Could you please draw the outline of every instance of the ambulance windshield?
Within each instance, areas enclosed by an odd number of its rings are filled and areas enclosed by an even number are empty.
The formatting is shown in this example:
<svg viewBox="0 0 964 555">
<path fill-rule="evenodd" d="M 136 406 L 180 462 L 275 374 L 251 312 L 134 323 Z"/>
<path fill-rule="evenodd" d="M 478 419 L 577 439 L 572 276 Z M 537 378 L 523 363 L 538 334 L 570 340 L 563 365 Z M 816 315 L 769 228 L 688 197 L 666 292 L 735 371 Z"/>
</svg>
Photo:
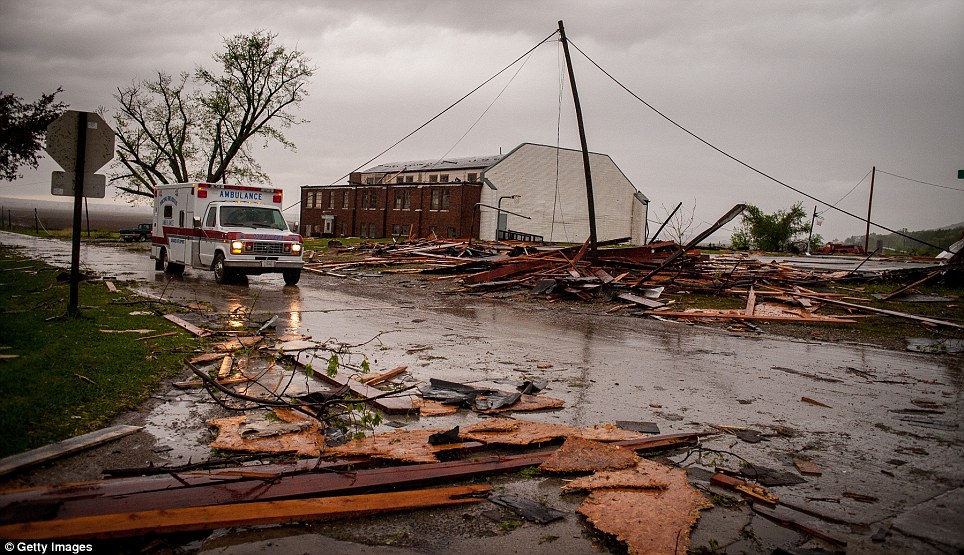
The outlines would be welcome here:
<svg viewBox="0 0 964 555">
<path fill-rule="evenodd" d="M 276 208 L 247 206 L 222 206 L 220 210 L 220 217 L 221 225 L 225 227 L 240 227 L 274 229 L 288 232 L 288 227 L 280 211 Z"/>
</svg>

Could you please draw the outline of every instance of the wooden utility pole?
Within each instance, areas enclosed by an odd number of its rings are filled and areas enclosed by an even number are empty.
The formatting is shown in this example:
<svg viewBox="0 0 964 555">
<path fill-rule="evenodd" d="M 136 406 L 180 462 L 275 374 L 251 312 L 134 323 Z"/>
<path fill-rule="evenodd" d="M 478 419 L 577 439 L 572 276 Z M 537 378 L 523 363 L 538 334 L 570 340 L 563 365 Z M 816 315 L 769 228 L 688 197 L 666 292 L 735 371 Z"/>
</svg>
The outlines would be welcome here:
<svg viewBox="0 0 964 555">
<path fill-rule="evenodd" d="M 595 261 L 597 253 L 597 240 L 593 190 L 589 155 L 581 107 L 579 100 L 568 44 L 562 19 L 558 24 L 571 86 L 581 144 L 586 186 L 590 235 L 589 240 L 589 258 Z"/>
<path fill-rule="evenodd" d="M 869 236 L 871 219 L 871 215 L 873 195 L 875 175 L 875 166 L 873 166 L 871 174 L 870 193 L 869 197 L 868 212 L 866 226 L 865 237 L 864 252 L 869 253 Z"/>
</svg>

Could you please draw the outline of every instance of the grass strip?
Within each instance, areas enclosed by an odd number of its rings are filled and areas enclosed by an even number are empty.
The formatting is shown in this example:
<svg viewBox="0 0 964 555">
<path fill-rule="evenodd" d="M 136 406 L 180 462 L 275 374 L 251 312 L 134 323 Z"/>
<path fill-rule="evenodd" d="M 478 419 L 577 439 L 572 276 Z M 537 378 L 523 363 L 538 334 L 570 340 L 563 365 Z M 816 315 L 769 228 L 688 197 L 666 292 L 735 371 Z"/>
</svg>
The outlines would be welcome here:
<svg viewBox="0 0 964 555">
<path fill-rule="evenodd" d="M 148 398 L 162 380 L 179 374 L 186 354 L 198 346 L 200 340 L 165 320 L 147 304 L 122 303 L 143 300 L 122 287 L 118 293 L 110 293 L 102 282 L 81 282 L 79 289 L 80 317 L 65 319 L 69 290 L 68 283 L 56 281 L 62 270 L 20 255 L 16 249 L 0 246 L 0 354 L 0 426 L 4 439 L 0 444 L 0 458 L 108 426 L 115 416 L 137 407 Z M 105 333 L 100 330 L 130 330 L 151 329 L 152 333 Z M 174 334 L 138 341 L 141 337 L 174 332 Z"/>
</svg>

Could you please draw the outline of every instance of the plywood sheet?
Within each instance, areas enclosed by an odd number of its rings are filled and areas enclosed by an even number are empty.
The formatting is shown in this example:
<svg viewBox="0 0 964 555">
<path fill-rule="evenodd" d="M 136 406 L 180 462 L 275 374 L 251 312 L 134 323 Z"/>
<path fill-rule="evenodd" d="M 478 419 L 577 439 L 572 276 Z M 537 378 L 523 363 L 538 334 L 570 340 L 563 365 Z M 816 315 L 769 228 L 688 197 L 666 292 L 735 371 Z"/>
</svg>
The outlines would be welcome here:
<svg viewBox="0 0 964 555">
<path fill-rule="evenodd" d="M 318 457 L 324 446 L 324 438 L 318 422 L 293 411 L 278 409 L 274 413 L 284 422 L 298 422 L 303 421 L 308 424 L 301 431 L 274 436 L 246 439 L 241 437 L 241 425 L 265 417 L 261 415 L 251 414 L 210 420 L 208 423 L 219 428 L 219 433 L 215 440 L 210 444 L 211 448 L 245 452 L 268 453 L 294 452 L 302 456 Z"/>
<path fill-rule="evenodd" d="M 645 472 L 634 470 L 618 471 L 629 474 L 654 472 L 667 480 L 666 489 L 594 489 L 578 509 L 594 527 L 603 532 L 615 536 L 617 540 L 626 543 L 629 554 L 656 553 L 687 553 L 690 542 L 690 530 L 699 518 L 699 510 L 711 506 L 703 496 L 688 484 L 685 471 L 666 467 L 667 471 L 652 469 L 653 462 L 642 460 L 641 464 Z"/>
<path fill-rule="evenodd" d="M 481 411 L 477 411 L 484 414 L 490 414 L 520 411 L 529 411 L 544 410 L 563 407 L 565 403 L 563 400 L 541 395 L 522 394 L 519 400 L 511 405 L 502 407 L 496 409 Z"/>
<path fill-rule="evenodd" d="M 431 463 L 438 462 L 436 453 L 449 449 L 460 448 L 463 444 L 432 445 L 428 443 L 429 436 L 442 430 L 430 429 L 432 430 L 399 430 L 386 433 L 375 434 L 364 438 L 352 440 L 340 446 L 326 450 L 326 455 L 361 455 L 407 462 L 420 463 Z"/>
<path fill-rule="evenodd" d="M 624 469 L 635 466 L 638 458 L 632 450 L 617 446 L 573 436 L 566 439 L 563 445 L 552 454 L 539 468 L 544 471 L 565 473 L 570 472 L 583 472 Z"/>
<path fill-rule="evenodd" d="M 418 409 L 420 416 L 440 416 L 456 414 L 458 411 L 458 406 L 445 404 L 440 402 L 426 399 L 417 398 L 412 400 L 413 405 Z"/>
<path fill-rule="evenodd" d="M 485 421 L 463 428 L 461 437 L 485 443 L 524 445 L 546 442 L 572 436 L 599 441 L 609 442 L 644 438 L 642 434 L 621 429 L 611 424 L 584 428 L 566 425 L 545 423 L 505 418 Z"/>
</svg>

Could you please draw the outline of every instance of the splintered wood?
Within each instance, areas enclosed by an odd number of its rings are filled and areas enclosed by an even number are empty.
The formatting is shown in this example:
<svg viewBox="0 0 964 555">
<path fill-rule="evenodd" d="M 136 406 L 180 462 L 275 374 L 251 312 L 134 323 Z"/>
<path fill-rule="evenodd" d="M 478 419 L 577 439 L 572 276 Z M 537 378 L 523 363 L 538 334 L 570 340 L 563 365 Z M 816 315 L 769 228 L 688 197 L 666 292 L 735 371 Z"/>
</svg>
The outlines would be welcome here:
<svg viewBox="0 0 964 555">
<path fill-rule="evenodd" d="M 584 472 L 622 469 L 632 467 L 636 465 L 638 458 L 633 451 L 619 446 L 606 444 L 574 436 L 567 438 L 562 446 L 551 454 L 540 466 L 542 471 L 563 473 L 572 472 Z"/>
<path fill-rule="evenodd" d="M 658 553 L 686 554 L 690 543 L 690 531 L 699 518 L 700 510 L 712 507 L 703 495 L 689 485 L 685 471 L 643 459 L 632 469 L 600 473 L 571 482 L 566 489 L 590 489 L 591 493 L 577 510 L 598 530 L 614 536 L 627 545 L 629 554 Z"/>
</svg>

